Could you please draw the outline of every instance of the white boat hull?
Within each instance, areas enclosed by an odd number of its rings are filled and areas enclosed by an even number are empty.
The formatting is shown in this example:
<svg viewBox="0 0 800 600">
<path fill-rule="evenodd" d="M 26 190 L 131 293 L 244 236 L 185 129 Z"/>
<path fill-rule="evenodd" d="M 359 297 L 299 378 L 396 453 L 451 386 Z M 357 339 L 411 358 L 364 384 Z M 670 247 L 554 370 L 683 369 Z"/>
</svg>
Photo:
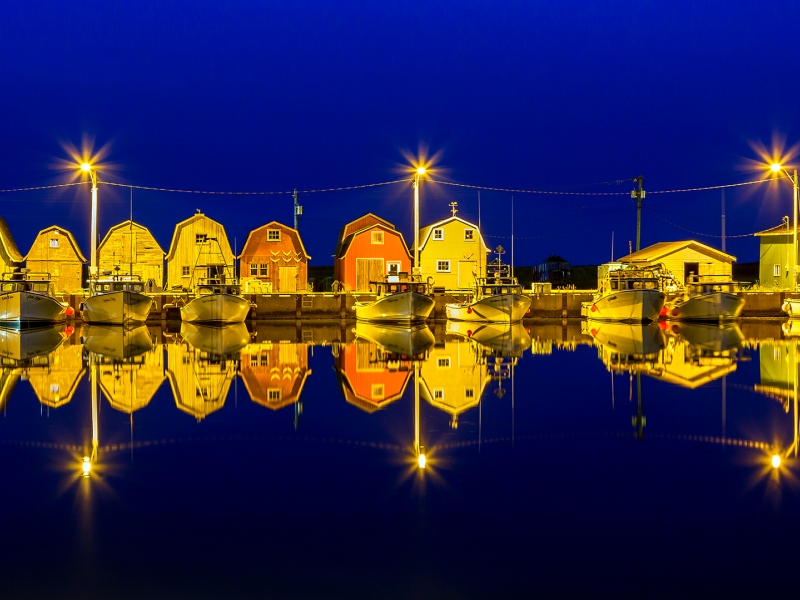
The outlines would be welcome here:
<svg viewBox="0 0 800 600">
<path fill-rule="evenodd" d="M 230 355 L 239 351 L 249 343 L 250 335 L 246 325 L 242 322 L 219 327 L 185 322 L 181 326 L 181 336 L 192 346 L 201 351 L 216 355 Z"/>
<path fill-rule="evenodd" d="M 408 291 L 387 295 L 368 303 L 356 303 L 354 306 L 357 319 L 365 321 L 403 323 L 418 322 L 426 320 L 434 308 L 434 300 L 429 296 L 418 292 Z"/>
<path fill-rule="evenodd" d="M 583 332 L 591 336 L 596 343 L 613 353 L 621 356 L 634 357 L 640 360 L 653 359 L 665 346 L 665 337 L 657 323 L 651 323 L 644 325 L 638 325 L 623 323 L 613 323 L 589 319 L 584 323 Z"/>
<path fill-rule="evenodd" d="M 639 322 L 657 321 L 665 302 L 665 293 L 655 289 L 642 289 L 640 290 L 626 290 L 610 293 L 592 302 L 582 303 L 582 316 L 593 320 L 610 321 Z"/>
<path fill-rule="evenodd" d="M 388 324 L 375 324 L 367 322 L 357 322 L 355 329 L 356 337 L 376 344 L 388 352 L 408 356 L 415 356 L 424 352 L 433 346 L 435 342 L 433 334 L 427 325 L 423 324 L 412 327 L 404 327 Z"/>
<path fill-rule="evenodd" d="M 144 324 L 132 328 L 94 325 L 87 325 L 83 330 L 84 346 L 88 351 L 94 354 L 113 359 L 123 360 L 137 356 L 149 351 L 154 347 L 148 328 Z"/>
<path fill-rule="evenodd" d="M 685 300 L 680 298 L 668 304 L 666 314 L 667 318 L 681 320 L 709 320 L 714 321 L 735 319 L 739 317 L 745 303 L 744 298 L 736 295 L 724 292 L 712 292 L 712 293 L 693 296 Z"/>
<path fill-rule="evenodd" d="M 123 325 L 136 324 L 145 322 L 153 304 L 152 298 L 140 293 L 128 291 L 118 291 L 94 295 L 85 300 L 83 304 L 83 318 L 87 323 L 117 325 Z"/>
<path fill-rule="evenodd" d="M 477 301 L 460 304 L 446 304 L 447 319 L 452 320 L 471 322 L 516 323 L 524 318 L 530 307 L 532 301 L 529 297 L 519 294 L 500 294 L 489 296 Z"/>
<path fill-rule="evenodd" d="M 246 320 L 251 307 L 249 302 L 244 297 L 228 294 L 208 294 L 198 296 L 181 308 L 181 318 L 183 322 L 198 323 L 215 323 L 219 324 L 242 323 Z"/>
<path fill-rule="evenodd" d="M 62 325 L 61 327 L 53 327 L 30 329 L 10 329 L 0 328 L 0 358 L 16 361 L 24 361 L 39 356 L 45 355 L 56 349 L 67 337 Z"/>
<path fill-rule="evenodd" d="M 504 356 L 518 356 L 531 346 L 532 341 L 529 333 L 521 323 L 512 324 L 508 323 L 473 323 L 462 321 L 448 321 L 446 328 L 447 334 L 461 336 L 472 340 L 494 352 Z"/>
<path fill-rule="evenodd" d="M 784 302 L 781 308 L 783 312 L 787 313 L 790 318 L 796 318 L 800 317 L 800 298 L 787 298 Z"/>
<path fill-rule="evenodd" d="M 28 324 L 42 324 L 63 322 L 66 318 L 65 307 L 53 298 L 49 296 L 32 292 L 16 291 L 0 294 L 0 321 L 17 323 L 21 325 Z"/>
</svg>

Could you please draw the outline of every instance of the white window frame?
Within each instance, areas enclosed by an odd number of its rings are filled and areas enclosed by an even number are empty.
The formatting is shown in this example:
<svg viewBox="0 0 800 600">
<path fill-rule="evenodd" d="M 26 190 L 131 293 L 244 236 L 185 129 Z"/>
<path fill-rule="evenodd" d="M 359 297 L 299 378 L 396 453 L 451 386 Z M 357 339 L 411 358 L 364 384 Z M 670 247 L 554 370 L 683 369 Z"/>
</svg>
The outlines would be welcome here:
<svg viewBox="0 0 800 600">
<path fill-rule="evenodd" d="M 474 400 L 475 398 L 475 388 L 473 387 L 466 387 L 465 390 L 465 400 Z"/>
<path fill-rule="evenodd" d="M 379 229 L 370 231 L 371 237 L 371 244 L 376 245 L 384 245 L 384 231 Z"/>
<path fill-rule="evenodd" d="M 59 239 L 57 238 L 50 238 L 50 247 L 53 248 L 59 248 Z"/>
<path fill-rule="evenodd" d="M 781 265 L 779 264 L 774 264 L 773 271 L 773 276 L 778 277 L 781 275 Z"/>
<path fill-rule="evenodd" d="M 451 369 L 452 361 L 451 356 L 447 355 L 448 356 L 438 356 L 436 363 L 437 369 Z"/>
<path fill-rule="evenodd" d="M 451 273 L 451 260 L 436 260 L 436 273 Z"/>
<path fill-rule="evenodd" d="M 432 239 L 436 241 L 443 241 L 444 239 L 444 229 L 442 228 L 434 228 L 432 234 Z"/>
<path fill-rule="evenodd" d="M 434 388 L 432 391 L 434 400 L 444 400 L 445 395 L 444 391 L 445 392 L 444 388 Z"/>
<path fill-rule="evenodd" d="M 184 266 L 186 265 L 182 266 L 182 277 L 188 277 L 191 275 L 191 271 L 190 266 Z"/>
<path fill-rule="evenodd" d="M 281 241 L 281 230 L 277 229 L 268 229 L 267 232 L 266 241 Z"/>
<path fill-rule="evenodd" d="M 399 274 L 402 270 L 402 263 L 399 261 L 386 261 L 386 275 L 390 275 L 394 274 L 395 275 Z M 392 266 L 396 266 L 396 269 L 394 273 L 392 271 Z"/>
<path fill-rule="evenodd" d="M 280 402 L 282 399 L 282 392 L 281 388 L 267 388 L 267 402 Z"/>
<path fill-rule="evenodd" d="M 464 231 L 464 241 L 467 242 L 475 242 L 476 240 L 475 235 L 475 231 L 477 231 L 473 228 L 465 228 Z"/>
<path fill-rule="evenodd" d="M 251 263 L 249 264 L 250 272 L 250 276 L 253 277 L 258 276 L 258 263 Z"/>
</svg>

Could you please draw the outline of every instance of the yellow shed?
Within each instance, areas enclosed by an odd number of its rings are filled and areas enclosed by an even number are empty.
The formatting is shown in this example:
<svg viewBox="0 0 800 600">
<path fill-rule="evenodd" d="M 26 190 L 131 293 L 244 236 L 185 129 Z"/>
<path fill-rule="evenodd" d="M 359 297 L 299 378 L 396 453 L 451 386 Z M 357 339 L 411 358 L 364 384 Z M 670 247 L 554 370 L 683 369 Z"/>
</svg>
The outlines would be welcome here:
<svg viewBox="0 0 800 600">
<path fill-rule="evenodd" d="M 477 226 L 454 215 L 454 216 L 421 229 L 419 237 L 420 243 L 419 249 L 420 263 L 423 278 L 432 277 L 435 286 L 451 290 L 472 288 L 475 277 L 484 277 L 486 272 L 486 258 L 489 251 Z"/>
<path fill-rule="evenodd" d="M 83 287 L 83 271 L 86 260 L 72 234 L 65 229 L 54 225 L 40 231 L 26 257 L 26 267 L 33 273 L 48 273 L 52 281 L 54 291 L 58 293 L 74 293 L 80 291 Z"/>
<path fill-rule="evenodd" d="M 9 228 L 5 220 L 0 216 L 0 272 L 5 273 L 12 272 L 16 263 L 21 264 L 23 258 L 16 244 Z"/>
<path fill-rule="evenodd" d="M 679 283 L 684 285 L 690 273 L 701 277 L 710 275 L 732 277 L 732 264 L 736 258 L 719 250 L 693 240 L 686 241 L 660 242 L 621 258 L 618 262 L 641 266 L 651 266 L 662 264 L 668 269 Z"/>
<path fill-rule="evenodd" d="M 230 386 L 236 375 L 238 357 L 224 357 L 220 359 L 211 359 L 208 354 L 195 348 L 185 341 L 167 345 L 167 375 L 178 409 L 196 418 L 198 422 L 210 414 L 222 408 L 229 392 Z"/>
<path fill-rule="evenodd" d="M 167 267 L 167 289 L 192 288 L 201 280 L 210 278 L 225 279 L 234 279 L 234 257 L 223 225 L 198 212 L 190 218 L 177 224 L 166 259 Z"/>
<path fill-rule="evenodd" d="M 151 291 L 160 291 L 163 284 L 164 251 L 147 228 L 130 220 L 111 227 L 97 248 L 98 265 L 100 272 L 107 271 L 113 271 L 118 267 L 121 274 L 128 274 L 139 275 L 145 283 L 152 282 Z"/>
</svg>

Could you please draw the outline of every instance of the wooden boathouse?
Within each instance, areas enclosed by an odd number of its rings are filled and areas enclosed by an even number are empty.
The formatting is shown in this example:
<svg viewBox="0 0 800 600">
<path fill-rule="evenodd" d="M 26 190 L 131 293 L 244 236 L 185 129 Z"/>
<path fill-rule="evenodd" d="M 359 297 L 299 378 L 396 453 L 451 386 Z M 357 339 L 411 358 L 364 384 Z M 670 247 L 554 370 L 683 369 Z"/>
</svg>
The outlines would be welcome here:
<svg viewBox="0 0 800 600">
<path fill-rule="evenodd" d="M 759 258 L 759 283 L 762 288 L 773 288 L 788 290 L 793 290 L 796 286 L 797 277 L 792 275 L 793 264 L 800 264 L 796 257 L 792 261 L 793 245 L 793 233 L 787 217 L 782 224 L 754 234 L 760 239 Z"/>
<path fill-rule="evenodd" d="M 255 343 L 246 346 L 241 352 L 239 374 L 252 401 L 271 410 L 277 410 L 295 403 L 299 401 L 306 379 L 312 372 L 308 364 L 308 345 L 301 343 L 267 343 L 263 344 Z"/>
<path fill-rule="evenodd" d="M 421 229 L 419 237 L 420 242 L 419 253 L 421 270 L 424 278 L 433 277 L 435 287 L 442 287 L 448 290 L 469 289 L 474 285 L 475 277 L 485 277 L 488 249 L 481 234 L 476 225 L 454 215 Z"/>
<path fill-rule="evenodd" d="M 5 219 L 0 216 L 0 272 L 5 273 L 11 272 L 19 265 L 21 265 L 23 258 L 18 248 Z"/>
<path fill-rule="evenodd" d="M 369 281 L 382 281 L 384 276 L 394 273 L 411 273 L 411 256 L 401 233 L 389 222 L 373 214 L 369 213 L 347 224 L 341 229 L 334 259 L 334 278 L 348 291 L 369 291 Z"/>
<path fill-rule="evenodd" d="M 198 210 L 196 214 L 176 225 L 169 251 L 166 257 L 167 271 L 167 290 L 190 290 L 202 279 L 232 279 L 234 275 L 234 257 L 223 225 L 209 218 Z"/>
<path fill-rule="evenodd" d="M 240 274 L 244 292 L 249 293 L 290 293 L 306 291 L 308 286 L 308 262 L 311 258 L 307 253 L 297 230 L 275 221 L 273 221 L 250 232 L 239 257 L 240 263 Z"/>
<path fill-rule="evenodd" d="M 54 225 L 40 231 L 33 243 L 25 259 L 27 268 L 33 273 L 48 273 L 51 279 L 54 291 L 58 293 L 74 293 L 83 289 L 85 280 L 84 271 L 86 260 L 72 234 L 66 229 Z"/>
<path fill-rule="evenodd" d="M 347 402 L 369 413 L 380 410 L 402 397 L 413 372 L 413 368 L 390 368 L 386 361 L 376 361 L 375 357 L 380 356 L 381 348 L 375 343 L 360 340 L 343 346 L 336 360 L 336 370 L 341 392 Z"/>
<path fill-rule="evenodd" d="M 164 252 L 151 233 L 147 228 L 130 220 L 111 227 L 97 248 L 98 265 L 100 272 L 111 271 L 116 273 L 138 275 L 147 286 L 148 291 L 158 292 L 162 290 L 164 283 Z"/>
<path fill-rule="evenodd" d="M 737 258 L 733 256 L 694 240 L 684 240 L 686 241 L 660 242 L 647 247 L 619 259 L 619 262 L 644 267 L 648 267 L 663 264 L 666 269 L 670 271 L 678 284 L 685 285 L 691 273 L 701 278 L 710 275 L 732 277 L 732 264 Z"/>
</svg>

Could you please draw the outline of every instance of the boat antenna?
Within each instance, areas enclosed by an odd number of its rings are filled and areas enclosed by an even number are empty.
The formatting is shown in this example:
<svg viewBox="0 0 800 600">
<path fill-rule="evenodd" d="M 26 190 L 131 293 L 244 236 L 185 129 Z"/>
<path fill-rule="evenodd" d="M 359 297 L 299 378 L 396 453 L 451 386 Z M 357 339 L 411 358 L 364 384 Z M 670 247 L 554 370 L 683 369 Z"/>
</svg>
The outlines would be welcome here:
<svg viewBox="0 0 800 600">
<path fill-rule="evenodd" d="M 611 262 L 614 262 L 614 231 L 612 231 L 612 235 L 611 254 Z"/>
</svg>

